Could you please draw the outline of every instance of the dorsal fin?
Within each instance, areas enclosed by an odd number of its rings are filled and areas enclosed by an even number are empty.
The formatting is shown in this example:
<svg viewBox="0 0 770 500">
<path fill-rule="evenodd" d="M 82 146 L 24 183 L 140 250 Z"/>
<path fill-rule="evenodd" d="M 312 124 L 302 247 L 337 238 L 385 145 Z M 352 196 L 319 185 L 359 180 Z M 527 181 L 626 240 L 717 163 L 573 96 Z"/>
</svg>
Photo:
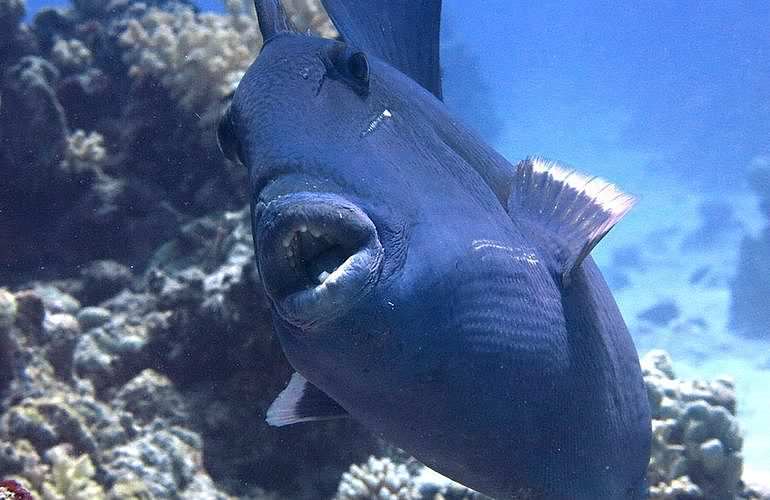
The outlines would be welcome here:
<svg viewBox="0 0 770 500">
<path fill-rule="evenodd" d="M 439 42 L 441 7 L 441 0 L 322 0 L 324 6 L 344 40 L 364 51 L 381 58 L 413 79 L 441 100 L 442 96 L 439 60 Z"/>
<path fill-rule="evenodd" d="M 254 3 L 259 26 L 264 42 L 281 33 L 288 32 L 297 32 L 296 28 L 292 23 L 279 0 L 255 0 Z"/>
<path fill-rule="evenodd" d="M 348 417 L 349 415 L 341 406 L 295 371 L 292 376 L 288 385 L 276 398 L 267 411 L 266 420 L 269 425 L 278 427 L 301 422 L 335 419 Z"/>
<path fill-rule="evenodd" d="M 569 275 L 572 269 L 579 265 L 595 246 L 609 231 L 634 205 L 635 199 L 619 190 L 613 185 L 597 177 L 588 177 L 573 170 L 538 158 L 531 158 L 518 163 L 507 207 L 510 215 L 544 251 L 550 253 L 559 268 L 553 270 L 561 276 L 562 284 L 566 286 L 569 282 Z"/>
</svg>

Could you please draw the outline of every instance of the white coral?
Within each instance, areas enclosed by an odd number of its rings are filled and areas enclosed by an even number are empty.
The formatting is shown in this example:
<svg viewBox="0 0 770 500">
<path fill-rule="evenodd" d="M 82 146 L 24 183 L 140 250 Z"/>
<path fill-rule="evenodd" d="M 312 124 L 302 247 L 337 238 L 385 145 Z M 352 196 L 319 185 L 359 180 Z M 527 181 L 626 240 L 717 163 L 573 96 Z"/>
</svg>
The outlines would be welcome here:
<svg viewBox="0 0 770 500">
<path fill-rule="evenodd" d="M 14 324 L 17 312 L 17 303 L 14 295 L 4 288 L 0 288 L 0 331 L 6 330 Z"/>
<path fill-rule="evenodd" d="M 672 480 L 670 483 L 661 483 L 657 485 L 650 486 L 649 491 L 649 500 L 668 500 L 681 498 L 692 499 L 703 498 L 703 494 L 699 487 L 693 483 L 688 476 L 683 476 Z"/>
<path fill-rule="evenodd" d="M 397 464 L 388 458 L 376 458 L 371 456 L 365 465 L 352 465 L 348 472 L 343 473 L 335 500 L 416 500 L 421 498 L 413 478 L 404 464 Z"/>
<path fill-rule="evenodd" d="M 722 497 L 730 492 L 737 491 L 741 475 L 743 462 L 741 451 L 743 439 L 735 417 L 735 396 L 733 383 L 728 379 L 717 379 L 713 381 L 689 381 L 676 379 L 670 357 L 664 351 L 651 351 L 641 362 L 652 413 L 652 455 L 648 472 L 651 496 L 657 500 L 678 498 L 685 493 L 696 499 L 699 493 L 706 497 Z"/>
<path fill-rule="evenodd" d="M 51 49 L 51 56 L 54 63 L 59 67 L 74 71 L 80 71 L 86 69 L 93 62 L 93 56 L 89 48 L 81 41 L 77 39 L 73 39 L 67 40 L 62 38 L 58 38 Z"/>
<path fill-rule="evenodd" d="M 66 165 L 75 171 L 80 172 L 87 170 L 95 170 L 100 171 L 107 157 L 107 153 L 104 143 L 104 137 L 97 132 L 86 133 L 85 131 L 79 129 L 67 137 L 67 149 L 65 155 L 65 161 Z"/>
<path fill-rule="evenodd" d="M 42 484 L 42 499 L 47 500 L 100 500 L 105 498 L 104 489 L 92 479 L 95 474 L 95 469 L 89 455 L 85 454 L 75 457 L 70 456 L 67 445 L 60 445 L 49 450 L 46 455 L 52 464 L 51 477 Z"/>
<path fill-rule="evenodd" d="M 221 113 L 222 99 L 234 90 L 248 67 L 254 59 L 261 44 L 261 39 L 256 20 L 245 15 L 238 1 L 231 0 L 227 2 L 229 15 L 222 15 L 210 13 L 196 14 L 191 8 L 179 8 L 173 14 L 156 8 L 150 8 L 142 18 L 130 20 L 120 38 L 120 44 L 127 49 L 123 58 L 130 66 L 130 75 L 137 79 L 151 77 L 160 81 L 182 108 L 197 115 L 202 128 L 207 128 L 217 121 Z"/>
<path fill-rule="evenodd" d="M 336 38 L 338 34 L 329 17 L 319 0 L 285 0 L 284 2 L 288 15 L 295 26 L 301 31 L 309 31 L 316 33 L 325 38 Z"/>
</svg>

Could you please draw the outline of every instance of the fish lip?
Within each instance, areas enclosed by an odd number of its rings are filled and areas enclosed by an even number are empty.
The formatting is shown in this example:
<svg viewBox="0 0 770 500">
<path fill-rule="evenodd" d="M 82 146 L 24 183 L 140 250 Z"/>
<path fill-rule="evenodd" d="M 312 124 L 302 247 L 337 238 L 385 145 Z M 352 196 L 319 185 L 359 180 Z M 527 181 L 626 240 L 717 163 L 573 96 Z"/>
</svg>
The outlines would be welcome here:
<svg viewBox="0 0 770 500">
<path fill-rule="evenodd" d="M 280 316 L 295 326 L 306 329 L 325 323 L 344 314 L 373 287 L 378 280 L 384 253 L 375 225 L 360 207 L 336 194 L 313 192 L 297 192 L 279 196 L 269 201 L 261 200 L 258 204 L 254 230 L 258 267 L 266 293 Z M 317 240 L 313 235 L 313 242 L 323 241 L 315 249 L 339 249 L 341 264 L 322 282 L 313 282 L 307 271 L 312 268 L 312 260 L 320 255 L 306 257 L 299 241 L 308 238 L 308 233 L 321 234 Z M 289 257 L 287 250 L 297 251 L 297 255 Z M 287 248 L 286 239 L 292 241 Z"/>
</svg>

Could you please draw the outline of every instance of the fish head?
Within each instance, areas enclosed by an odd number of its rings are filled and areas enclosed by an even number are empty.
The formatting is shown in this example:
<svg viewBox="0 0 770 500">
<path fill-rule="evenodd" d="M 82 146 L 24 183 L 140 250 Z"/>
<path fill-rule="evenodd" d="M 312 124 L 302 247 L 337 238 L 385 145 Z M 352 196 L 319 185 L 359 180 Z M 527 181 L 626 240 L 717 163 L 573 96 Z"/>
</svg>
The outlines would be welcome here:
<svg viewBox="0 0 770 500">
<path fill-rule="evenodd" d="M 442 114 L 443 104 L 432 94 L 391 65 L 348 44 L 295 33 L 282 33 L 270 39 L 241 81 L 219 126 L 219 140 L 225 155 L 244 164 L 249 171 L 255 253 L 264 289 L 272 304 L 275 328 L 292 365 L 310 380 L 316 382 L 302 367 L 309 363 L 319 365 L 325 351 L 337 362 L 374 329 L 375 318 L 392 318 L 394 305 L 407 304 L 415 319 L 424 320 L 426 308 L 436 301 L 435 294 L 428 291 L 444 273 L 437 268 L 452 265 L 454 255 L 468 249 L 469 227 L 481 227 L 497 212 L 497 221 L 511 223 L 485 182 L 441 139 L 436 122 L 451 119 Z M 401 316 L 397 322 L 409 325 L 408 317 Z"/>
</svg>

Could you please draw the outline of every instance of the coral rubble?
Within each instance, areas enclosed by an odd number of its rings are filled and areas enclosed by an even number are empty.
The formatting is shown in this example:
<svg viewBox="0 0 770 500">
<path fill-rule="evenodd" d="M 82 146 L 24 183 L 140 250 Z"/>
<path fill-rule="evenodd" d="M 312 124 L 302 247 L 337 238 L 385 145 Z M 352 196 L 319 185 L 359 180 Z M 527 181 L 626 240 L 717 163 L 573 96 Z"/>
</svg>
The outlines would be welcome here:
<svg viewBox="0 0 770 500">
<path fill-rule="evenodd" d="M 40 492 L 54 470 L 48 450 L 67 443 L 70 460 L 86 455 L 97 472 L 93 477 L 109 497 L 119 498 L 126 491 L 147 491 L 151 498 L 190 498 L 185 492 L 196 491 L 214 498 L 228 498 L 228 494 L 264 496 L 264 488 L 295 498 L 318 498 L 333 492 L 340 474 L 349 463 L 379 449 L 373 438 L 352 422 L 332 422 L 280 430 L 269 428 L 260 415 L 287 382 L 291 372 L 270 330 L 269 311 L 253 261 L 248 210 L 199 219 L 183 227 L 179 237 L 162 246 L 151 259 L 151 270 L 142 276 L 133 276 L 128 268 L 111 261 L 94 261 L 76 278 L 53 283 L 39 283 L 0 295 L 0 319 L 24 356 L 18 360 L 0 418 L 0 468 Z"/>
<path fill-rule="evenodd" d="M 223 492 L 218 490 L 203 469 L 201 454 L 202 442 L 196 433 L 177 424 L 191 425 L 181 397 L 165 377 L 148 370 L 100 395 L 89 381 L 69 373 L 57 373 L 56 364 L 73 365 L 74 349 L 64 350 L 54 348 L 58 336 L 79 337 L 81 330 L 74 316 L 51 308 L 57 301 L 44 301 L 34 290 L 15 294 L 21 304 L 37 301 L 46 307 L 42 317 L 38 314 L 26 321 L 19 317 L 10 331 L 24 353 L 18 364 L 7 398 L 3 400 L 0 422 L 0 471 L 28 486 L 35 498 L 74 500 L 80 499 L 123 498 L 115 491 L 123 491 L 128 481 L 142 483 L 153 498 L 184 498 L 190 488 L 203 492 L 210 498 L 230 498 Z M 70 304 L 78 302 L 68 296 Z"/>
</svg>

